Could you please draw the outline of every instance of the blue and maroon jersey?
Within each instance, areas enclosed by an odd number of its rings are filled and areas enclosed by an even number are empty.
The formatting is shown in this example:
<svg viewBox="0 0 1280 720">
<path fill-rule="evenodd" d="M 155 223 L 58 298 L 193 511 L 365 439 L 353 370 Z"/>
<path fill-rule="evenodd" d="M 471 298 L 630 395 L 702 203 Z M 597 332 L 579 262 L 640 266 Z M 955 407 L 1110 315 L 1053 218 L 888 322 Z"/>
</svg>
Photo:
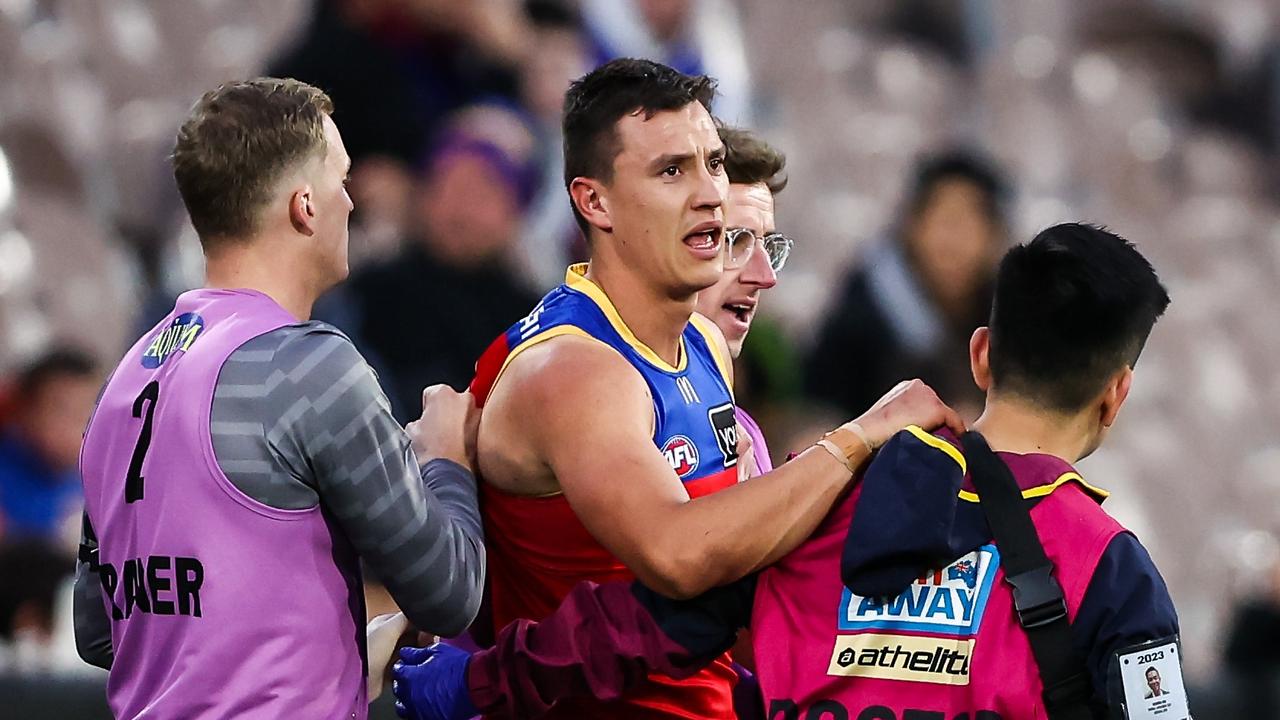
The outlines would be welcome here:
<svg viewBox="0 0 1280 720">
<path fill-rule="evenodd" d="M 569 268 L 565 283 L 546 295 L 531 313 L 498 338 L 480 359 L 471 389 L 481 407 L 509 363 L 525 349 L 565 334 L 591 338 L 616 350 L 646 381 L 654 402 L 654 441 L 692 497 L 699 497 L 737 483 L 737 428 L 733 398 L 728 377 L 729 360 L 712 340 L 711 322 L 696 315 L 683 332 L 679 365 L 668 364 L 634 336 L 603 291 L 585 276 L 585 264 Z M 482 482 L 482 513 L 485 524 L 494 629 L 518 619 L 541 619 L 552 612 L 576 584 L 585 580 L 600 582 L 634 579 L 632 573 L 588 533 L 562 494 L 540 497 L 513 495 Z M 696 675 L 683 681 L 655 677 L 653 684 L 612 704 L 567 702 L 554 717 L 676 717 L 687 718 L 732 717 L 732 687 L 735 675 L 724 657 Z"/>
</svg>

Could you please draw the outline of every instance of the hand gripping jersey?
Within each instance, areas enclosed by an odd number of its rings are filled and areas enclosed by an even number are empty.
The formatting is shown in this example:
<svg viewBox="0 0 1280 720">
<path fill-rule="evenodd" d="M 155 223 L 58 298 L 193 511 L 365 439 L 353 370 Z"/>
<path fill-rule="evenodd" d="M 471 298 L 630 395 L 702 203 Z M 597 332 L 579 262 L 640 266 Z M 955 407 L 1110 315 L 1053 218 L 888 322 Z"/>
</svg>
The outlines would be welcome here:
<svg viewBox="0 0 1280 720">
<path fill-rule="evenodd" d="M 867 503 L 866 493 L 877 491 L 868 480 L 826 519 L 808 542 L 760 575 L 751 616 L 757 668 L 770 719 L 781 720 L 825 716 L 883 720 L 922 718 L 982 720 L 1043 720 L 1042 684 L 1025 632 L 1018 623 L 996 543 L 988 542 L 915 579 L 906 590 L 892 597 L 862 596 L 847 587 L 850 558 L 871 543 L 857 535 L 860 524 L 857 508 L 864 505 L 885 512 L 884 503 Z M 1098 506 L 1105 493 L 1090 486 L 1065 462 L 1052 456 L 999 453 L 1028 498 L 1039 498 L 1030 514 L 1065 594 L 1069 617 L 1073 621 L 1104 550 L 1124 529 Z M 893 463 L 899 475 L 963 477 L 967 467 L 961 451 L 949 441 L 914 428 L 885 449 L 899 456 L 876 459 Z M 978 500 L 966 478 L 959 495 L 962 506 Z M 894 523 L 911 524 L 912 508 L 904 505 Z"/>
<path fill-rule="evenodd" d="M 507 365 L 526 348 L 565 334 L 591 338 L 617 350 L 645 380 L 654 400 L 654 441 L 693 498 L 728 487 L 737 481 L 737 433 L 733 400 L 727 378 L 728 357 L 720 357 L 710 334 L 710 322 L 696 315 L 683 334 L 680 366 L 674 367 L 664 362 L 633 335 L 601 289 L 585 277 L 585 264 L 569 268 L 565 283 L 546 295 L 530 314 L 497 339 L 481 358 L 471 390 L 482 405 Z M 496 630 L 519 618 L 539 619 L 551 613 L 578 581 L 632 580 L 634 575 L 587 532 L 562 494 L 546 497 L 516 496 L 481 482 L 493 619 Z M 550 717 L 571 718 L 679 717 L 694 718 L 732 717 L 732 686 L 735 676 L 725 656 L 697 675 L 682 681 L 654 675 L 653 685 L 609 704 L 574 701 L 559 706 Z"/>
<path fill-rule="evenodd" d="M 245 495 L 229 481 L 215 460 L 210 430 L 210 412 L 215 385 L 225 360 L 246 341 L 297 321 L 267 296 L 249 290 L 203 290 L 184 292 L 171 313 L 133 346 L 110 378 L 85 435 L 81 459 L 87 516 L 98 538 L 98 567 L 115 656 L 106 691 L 114 715 L 123 718 L 364 718 L 367 714 L 363 660 L 363 612 L 359 570 L 352 549 L 336 542 L 319 507 L 303 510 L 276 510 Z"/>
</svg>

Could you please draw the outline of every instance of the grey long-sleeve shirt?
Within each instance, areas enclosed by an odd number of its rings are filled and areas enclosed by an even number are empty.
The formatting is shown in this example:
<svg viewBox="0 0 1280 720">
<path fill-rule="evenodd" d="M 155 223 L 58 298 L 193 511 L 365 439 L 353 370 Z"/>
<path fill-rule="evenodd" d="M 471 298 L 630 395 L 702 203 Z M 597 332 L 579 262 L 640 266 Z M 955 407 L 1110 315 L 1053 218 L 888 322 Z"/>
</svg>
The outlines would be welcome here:
<svg viewBox="0 0 1280 720">
<path fill-rule="evenodd" d="M 474 477 L 468 470 L 446 459 L 432 460 L 419 470 L 408 436 L 391 415 L 389 405 L 371 369 L 345 335 L 324 323 L 310 322 L 275 330 L 248 341 L 229 357 L 217 378 L 210 424 L 216 460 L 228 479 L 242 492 L 260 502 L 283 510 L 322 506 L 371 570 L 381 579 L 411 622 L 422 629 L 448 636 L 462 632 L 477 614 L 483 591 L 485 558 Z M 104 668 L 111 665 L 110 625 L 97 576 L 97 540 L 86 516 L 76 580 L 75 625 L 78 649 L 86 661 Z"/>
</svg>

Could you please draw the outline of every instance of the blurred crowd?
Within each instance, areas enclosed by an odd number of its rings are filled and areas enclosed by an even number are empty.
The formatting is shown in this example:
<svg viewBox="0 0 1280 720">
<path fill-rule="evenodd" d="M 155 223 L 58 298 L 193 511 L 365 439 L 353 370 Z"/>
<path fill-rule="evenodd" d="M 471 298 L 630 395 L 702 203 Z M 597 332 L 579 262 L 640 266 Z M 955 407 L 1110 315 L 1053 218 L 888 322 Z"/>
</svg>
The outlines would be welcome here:
<svg viewBox="0 0 1280 720">
<path fill-rule="evenodd" d="M 200 283 L 199 247 L 182 214 L 165 159 L 178 123 L 198 94 L 225 79 L 263 74 L 297 77 L 329 92 L 351 157 L 352 277 L 318 306 L 316 315 L 346 331 L 375 367 L 401 421 L 412 419 L 427 384 L 465 385 L 483 348 L 538 300 L 585 251 L 563 188 L 559 127 L 560 102 L 569 81 L 612 56 L 643 56 L 719 79 L 718 117 L 755 130 L 787 153 L 790 188 L 779 204 L 779 228 L 798 243 L 739 359 L 737 400 L 759 418 L 780 460 L 836 417 L 854 416 L 900 379 L 920 376 L 971 420 L 981 403 L 966 364 L 968 337 L 988 312 L 994 263 L 1007 246 L 1058 220 L 1099 221 L 1140 244 L 1172 288 L 1172 311 L 1153 336 L 1124 429 L 1083 470 L 1116 494 L 1108 507 L 1152 548 L 1181 610 L 1190 679 L 1230 696 L 1210 680 L 1263 670 L 1258 688 L 1279 687 L 1280 592 L 1269 578 L 1280 577 L 1280 440 L 1280 327 L 1273 323 L 1280 245 L 1280 6 L 1266 0 L 1041 0 L 1034 2 L 918 0 L 469 0 L 197 0 L 0 0 L 0 396 L 0 669 L 77 668 L 60 620 L 78 532 L 77 442 L 104 374 L 131 339 L 165 313 L 176 293 Z"/>
</svg>

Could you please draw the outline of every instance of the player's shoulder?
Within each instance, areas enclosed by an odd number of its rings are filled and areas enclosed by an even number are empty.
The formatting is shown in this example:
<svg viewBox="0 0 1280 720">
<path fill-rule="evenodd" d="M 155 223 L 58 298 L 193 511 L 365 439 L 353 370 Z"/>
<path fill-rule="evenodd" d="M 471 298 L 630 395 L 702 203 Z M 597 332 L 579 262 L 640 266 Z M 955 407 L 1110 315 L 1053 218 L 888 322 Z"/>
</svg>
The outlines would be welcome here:
<svg viewBox="0 0 1280 720">
<path fill-rule="evenodd" d="M 563 326 L 576 326 L 591 334 L 595 334 L 606 323 L 599 308 L 588 295 L 564 285 L 560 285 L 545 294 L 532 306 L 528 314 L 513 324 L 507 332 L 514 333 L 514 339 L 520 342 L 536 337 L 542 333 Z"/>
<path fill-rule="evenodd" d="M 511 369 L 528 382 L 545 383 L 555 383 L 565 380 L 597 381 L 602 378 L 612 380 L 627 377 L 640 378 L 639 373 L 617 350 L 601 340 L 585 334 L 570 333 L 550 339 L 529 348 L 513 360 Z"/>
<path fill-rule="evenodd" d="M 585 394 L 615 394 L 630 389 L 642 389 L 647 394 L 647 385 L 638 371 L 614 348 L 599 339 L 583 334 L 565 334 L 551 339 L 529 348 L 515 358 L 507 372 L 506 382 L 512 383 L 513 389 L 547 402 L 554 402 L 559 399 L 570 401 Z"/>
</svg>

